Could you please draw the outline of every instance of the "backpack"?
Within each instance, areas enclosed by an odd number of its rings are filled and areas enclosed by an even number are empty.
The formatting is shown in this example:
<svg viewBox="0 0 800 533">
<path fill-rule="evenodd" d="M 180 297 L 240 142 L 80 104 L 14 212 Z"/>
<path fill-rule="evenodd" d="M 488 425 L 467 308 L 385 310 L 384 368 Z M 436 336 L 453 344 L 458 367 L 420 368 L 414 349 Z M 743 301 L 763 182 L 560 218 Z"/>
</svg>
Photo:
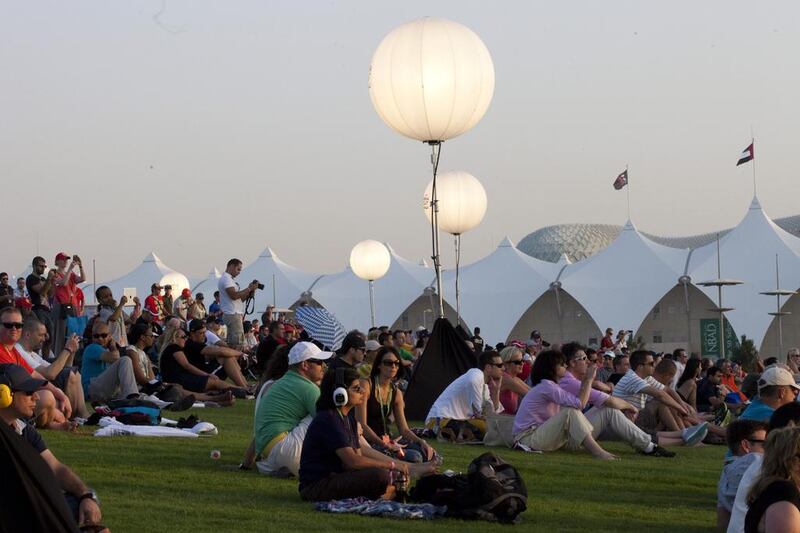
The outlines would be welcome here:
<svg viewBox="0 0 800 533">
<path fill-rule="evenodd" d="M 427 476 L 420 479 L 410 494 L 411 500 L 447 506 L 446 516 L 467 519 L 480 519 L 505 523 L 513 523 L 517 521 L 520 514 L 526 510 L 527 498 L 527 490 L 523 479 L 516 469 L 494 453 L 488 452 L 474 459 L 469 465 L 467 474 L 446 475 L 442 474 Z"/>
<path fill-rule="evenodd" d="M 120 422 L 131 425 L 159 425 L 161 420 L 161 409 L 154 403 L 146 400 L 134 399 L 128 400 L 115 400 L 108 402 L 108 406 Z"/>
</svg>

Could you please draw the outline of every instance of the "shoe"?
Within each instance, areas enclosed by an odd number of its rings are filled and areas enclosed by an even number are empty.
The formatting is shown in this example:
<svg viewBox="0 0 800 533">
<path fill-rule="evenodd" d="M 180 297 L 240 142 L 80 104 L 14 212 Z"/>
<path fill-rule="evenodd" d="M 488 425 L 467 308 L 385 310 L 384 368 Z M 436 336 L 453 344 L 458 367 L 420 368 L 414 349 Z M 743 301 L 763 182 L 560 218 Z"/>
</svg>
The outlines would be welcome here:
<svg viewBox="0 0 800 533">
<path fill-rule="evenodd" d="M 229 389 L 235 398 L 242 399 L 246 399 L 248 395 L 247 391 L 245 389 L 239 388 L 234 387 L 234 388 Z"/>
<path fill-rule="evenodd" d="M 166 409 L 170 411 L 176 411 L 174 412 L 184 411 L 190 408 L 194 405 L 195 401 L 195 396 L 191 394 L 184 396 L 181 400 L 171 403 Z"/>
<path fill-rule="evenodd" d="M 675 457 L 676 454 L 673 452 L 657 445 L 655 445 L 653 449 L 649 452 L 641 452 L 643 455 L 651 457 L 663 457 L 670 458 Z"/>
<path fill-rule="evenodd" d="M 684 429 L 682 433 L 682 437 L 686 446 L 694 446 L 700 443 L 705 437 L 708 431 L 708 422 L 703 422 L 703 423 Z"/>
<path fill-rule="evenodd" d="M 713 412 L 714 416 L 713 423 L 718 426 L 722 427 L 729 415 L 730 411 L 725 404 L 721 404 L 715 408 Z"/>
</svg>

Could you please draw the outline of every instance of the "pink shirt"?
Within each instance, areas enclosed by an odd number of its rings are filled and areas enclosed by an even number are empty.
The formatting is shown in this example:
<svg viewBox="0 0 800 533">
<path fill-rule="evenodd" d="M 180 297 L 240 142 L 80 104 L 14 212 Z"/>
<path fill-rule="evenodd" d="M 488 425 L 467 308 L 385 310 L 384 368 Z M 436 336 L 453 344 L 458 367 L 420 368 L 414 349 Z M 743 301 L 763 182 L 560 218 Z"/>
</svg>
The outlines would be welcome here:
<svg viewBox="0 0 800 533">
<path fill-rule="evenodd" d="M 558 386 L 569 393 L 577 397 L 579 396 L 581 387 L 581 382 L 568 371 L 567 371 L 558 383 Z M 598 407 L 602 406 L 606 401 L 608 399 L 609 395 L 601 391 L 592 388 L 589 395 L 588 403 Z"/>
<path fill-rule="evenodd" d="M 559 412 L 562 406 L 581 409 L 581 404 L 578 397 L 566 391 L 550 380 L 545 379 L 535 386 L 525 395 L 520 403 L 514 420 L 513 435 L 517 435 L 531 428 L 536 427 L 544 423 Z"/>
</svg>

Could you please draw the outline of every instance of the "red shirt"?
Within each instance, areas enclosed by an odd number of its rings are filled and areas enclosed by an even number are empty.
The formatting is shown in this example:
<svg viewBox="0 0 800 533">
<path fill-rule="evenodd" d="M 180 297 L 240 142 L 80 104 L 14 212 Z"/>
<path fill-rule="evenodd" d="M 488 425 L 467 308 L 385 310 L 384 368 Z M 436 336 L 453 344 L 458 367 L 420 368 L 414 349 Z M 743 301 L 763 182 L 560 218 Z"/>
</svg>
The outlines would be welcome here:
<svg viewBox="0 0 800 533">
<path fill-rule="evenodd" d="M 151 294 L 145 300 L 144 307 L 148 310 L 158 319 L 165 317 L 163 299 L 162 295 L 155 296 Z"/>
<path fill-rule="evenodd" d="M 16 364 L 23 367 L 28 373 L 32 373 L 33 369 L 28 365 L 18 352 L 14 346 L 10 350 L 5 346 L 0 344 L 0 363 L 7 363 Z"/>
<path fill-rule="evenodd" d="M 74 272 L 70 272 L 68 281 L 62 285 L 56 285 L 54 291 L 54 296 L 56 301 L 61 304 L 72 304 L 77 310 L 78 306 L 78 303 L 76 295 L 77 281 L 78 277 Z M 59 280 L 64 278 L 64 274 L 59 273 L 55 274 L 55 279 Z"/>
</svg>

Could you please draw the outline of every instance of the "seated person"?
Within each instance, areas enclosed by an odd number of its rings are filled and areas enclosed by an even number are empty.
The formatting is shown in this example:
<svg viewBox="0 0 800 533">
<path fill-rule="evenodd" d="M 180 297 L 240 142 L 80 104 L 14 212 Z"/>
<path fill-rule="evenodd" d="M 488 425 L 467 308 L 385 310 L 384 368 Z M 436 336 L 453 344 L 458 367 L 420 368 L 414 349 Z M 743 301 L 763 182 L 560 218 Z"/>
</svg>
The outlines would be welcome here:
<svg viewBox="0 0 800 533">
<path fill-rule="evenodd" d="M 700 359 L 693 358 L 688 360 L 683 371 L 676 384 L 676 390 L 681 398 L 689 405 L 697 411 L 697 385 L 700 372 Z"/>
<path fill-rule="evenodd" d="M 307 430 L 316 411 L 316 406 L 319 395 L 319 386 L 326 369 L 326 363 L 332 356 L 333 352 L 324 352 L 311 342 L 298 342 L 288 350 L 288 369 L 283 376 L 272 383 L 267 392 L 262 394 L 256 406 L 254 421 L 254 437 L 253 454 L 248 453 L 242 465 L 244 469 L 251 468 L 257 454 L 261 454 L 263 459 L 256 464 L 260 473 L 271 475 L 285 473 L 297 476 L 300 465 L 300 455 Z M 272 369 L 279 354 L 277 350 L 268 363 L 268 369 Z"/>
<path fill-rule="evenodd" d="M 721 389 L 720 383 L 721 377 L 721 370 L 717 367 L 711 366 L 706 371 L 706 377 L 700 380 L 696 390 L 696 407 L 698 412 L 710 412 L 720 407 L 725 405 L 725 394 Z"/>
<path fill-rule="evenodd" d="M 727 529 L 728 533 L 745 533 L 745 517 L 748 511 L 748 497 L 755 481 L 761 471 L 763 456 L 758 450 L 754 448 L 752 461 L 741 477 L 731 511 Z M 800 425 L 800 403 L 792 402 L 775 410 L 769 421 L 767 435 L 774 430 L 786 427 Z"/>
<path fill-rule="evenodd" d="M 556 385 L 566 372 L 565 359 L 563 353 L 553 350 L 545 350 L 538 354 L 532 368 L 531 379 L 533 386 L 523 399 L 514 420 L 513 435 L 516 444 L 528 449 L 540 451 L 554 451 L 564 447 L 575 451 L 582 446 L 596 458 L 606 460 L 613 460 L 618 458 L 603 449 L 592 436 L 593 428 L 591 424 L 581 412 L 587 405 L 595 376 L 596 369 L 594 365 L 588 369 L 584 377 L 577 397 Z"/>
<path fill-rule="evenodd" d="M 503 370 L 499 396 L 500 403 L 502 404 L 504 413 L 510 415 L 516 414 L 520 398 L 524 396 L 531 388 L 519 377 L 522 372 L 524 363 L 523 350 L 515 346 L 507 346 L 499 353 L 503 362 Z"/>
<path fill-rule="evenodd" d="M 748 495 L 749 508 L 745 517 L 744 526 L 745 533 L 770 532 L 795 532 L 800 530 L 800 427 L 788 427 L 770 431 L 764 445 L 764 455 L 760 473 L 756 479 Z"/>
<path fill-rule="evenodd" d="M 90 414 L 86 407 L 80 372 L 72 365 L 74 361 L 74 354 L 78 351 L 79 343 L 77 335 L 73 335 L 68 338 L 61 353 L 52 363 L 45 360 L 39 353 L 45 344 L 47 337 L 46 326 L 32 314 L 24 321 L 21 340 L 14 346 L 27 364 L 35 370 L 43 377 L 65 393 L 73 409 L 73 415 L 84 419 L 88 418 Z"/>
<path fill-rule="evenodd" d="M 486 425 L 484 418 L 484 409 L 489 409 L 495 412 L 502 412 L 502 406 L 499 400 L 499 392 L 502 379 L 502 372 L 503 364 L 499 354 L 495 351 L 485 351 L 480 354 L 478 361 L 478 368 L 472 368 L 454 380 L 439 396 L 430 409 L 425 420 L 426 427 L 433 429 L 438 435 L 446 427 L 451 420 L 460 421 L 468 421 L 479 430 L 485 433 Z"/>
<path fill-rule="evenodd" d="M 717 498 L 717 529 L 721 531 L 726 530 L 728 526 L 737 490 L 743 475 L 748 468 L 763 452 L 763 446 L 768 428 L 768 423 L 754 420 L 735 420 L 726 427 L 727 433 L 727 444 L 732 456 L 725 464 L 718 483 Z"/>
<path fill-rule="evenodd" d="M 90 401 L 102 402 L 114 399 L 125 399 L 139 396 L 131 359 L 127 357 L 121 357 L 120 348 L 111 336 L 108 325 L 101 320 L 97 319 L 93 322 L 92 331 L 93 343 L 86 347 L 83 353 L 81 374 L 84 393 Z"/>
<path fill-rule="evenodd" d="M 759 395 L 740 414 L 740 419 L 767 421 L 776 409 L 797 399 L 800 388 L 796 383 L 791 372 L 780 366 L 775 365 L 765 369 L 758 382 Z"/>
<path fill-rule="evenodd" d="M 610 377 L 615 373 L 614 366 L 614 361 L 617 355 L 612 351 L 606 351 L 602 353 L 602 360 L 603 366 L 597 370 L 597 380 L 606 383 L 608 383 Z M 595 351 L 590 348 L 586 350 L 588 358 L 590 351 Z"/>
<path fill-rule="evenodd" d="M 394 481 L 399 473 L 408 478 L 411 472 L 424 473 L 433 471 L 433 466 L 419 465 L 417 470 L 407 463 L 393 460 L 367 446 L 362 446 L 359 436 L 359 426 L 352 409 L 365 400 L 358 372 L 354 369 L 341 368 L 327 371 L 321 383 L 319 398 L 316 405 L 316 412 L 303 442 L 299 473 L 301 498 L 308 501 L 322 501 L 358 497 L 392 499 L 396 492 Z"/>
<path fill-rule="evenodd" d="M 396 347 L 384 347 L 379 348 L 373 363 L 369 380 L 369 386 L 365 384 L 367 400 L 357 406 L 356 416 L 362 427 L 367 442 L 375 449 L 390 456 L 401 458 L 408 462 L 417 463 L 433 460 L 434 452 L 429 445 L 410 430 L 405 417 L 403 392 L 395 385 L 401 364 L 401 359 Z M 391 429 L 392 416 L 399 430 L 399 439 L 393 439 Z"/>
<path fill-rule="evenodd" d="M 621 440 L 645 455 L 656 457 L 674 457 L 674 453 L 660 446 L 683 444 L 681 432 L 658 432 L 653 438 L 634 424 L 638 411 L 635 407 L 626 401 L 603 392 L 592 387 L 588 402 L 593 407 L 584 413 L 593 428 L 592 435 L 597 440 Z M 576 397 L 580 395 L 581 386 L 586 374 L 594 365 L 585 353 L 585 347 L 574 341 L 561 346 L 566 362 L 567 370 L 558 382 L 559 387 Z"/>
<path fill-rule="evenodd" d="M 216 391 L 224 393 L 228 391 L 241 398 L 246 397 L 246 391 L 238 389 L 211 373 L 192 364 L 184 351 L 188 335 L 186 331 L 179 329 L 168 329 L 164 336 L 163 348 L 160 355 L 160 369 L 163 382 L 176 384 L 193 393 L 200 393 Z"/>
<path fill-rule="evenodd" d="M 630 365 L 629 356 L 625 355 L 616 356 L 613 360 L 613 372 L 607 379 L 607 383 L 614 385 L 616 385 L 630 369 Z"/>
<path fill-rule="evenodd" d="M 22 367 L 12 364 L 1 364 L 0 369 L 0 382 L 10 388 L 12 400 L 8 407 L 0 408 L 0 422 L 9 426 L 38 452 L 41 457 L 50 468 L 64 493 L 69 507 L 73 512 L 76 524 L 80 526 L 99 525 L 102 518 L 101 511 L 94 494 L 71 469 L 59 461 L 47 447 L 40 434 L 26 421 L 34 415 L 38 394 L 46 384 L 45 380 L 35 379 Z"/>
<path fill-rule="evenodd" d="M 239 364 L 239 359 L 245 356 L 242 352 L 227 347 L 210 345 L 206 344 L 206 325 L 204 320 L 194 319 L 189 324 L 189 336 L 185 343 L 183 351 L 190 363 L 196 367 L 212 372 L 221 365 L 226 375 L 238 387 L 250 392 L 250 386 L 242 374 Z"/>
</svg>

